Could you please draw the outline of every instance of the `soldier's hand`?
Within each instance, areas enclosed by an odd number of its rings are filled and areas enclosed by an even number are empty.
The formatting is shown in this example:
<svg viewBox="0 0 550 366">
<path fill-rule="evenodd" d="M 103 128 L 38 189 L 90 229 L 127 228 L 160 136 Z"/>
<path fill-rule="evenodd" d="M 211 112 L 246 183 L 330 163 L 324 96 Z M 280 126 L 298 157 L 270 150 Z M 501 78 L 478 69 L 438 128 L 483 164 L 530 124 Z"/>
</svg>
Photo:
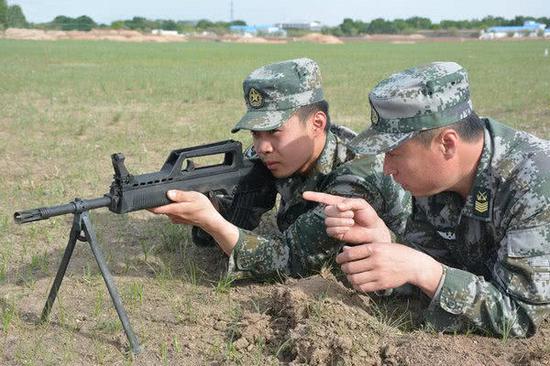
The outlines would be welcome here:
<svg viewBox="0 0 550 366">
<path fill-rule="evenodd" d="M 354 244 L 378 242 L 379 243 L 387 243 L 391 242 L 391 235 L 389 230 L 383 221 L 369 204 L 364 199 L 356 198 L 348 198 L 324 193 L 307 191 L 303 193 L 303 198 L 307 200 L 316 202 L 327 205 L 324 210 L 326 217 L 325 222 L 327 234 L 339 240 Z"/>
<path fill-rule="evenodd" d="M 170 190 L 167 194 L 168 198 L 174 202 L 160 207 L 150 209 L 149 211 L 158 214 L 165 214 L 174 223 L 194 225 L 206 229 L 216 225 L 221 216 L 212 204 L 208 197 L 201 193 L 192 191 Z"/>
<path fill-rule="evenodd" d="M 223 217 L 215 208 L 207 196 L 199 192 L 172 190 L 167 193 L 168 198 L 174 202 L 174 203 L 148 210 L 156 214 L 164 214 L 168 216 L 173 223 L 187 224 L 199 227 L 209 233 L 227 255 L 231 254 L 239 238 L 239 229 L 234 225 L 227 221 Z"/>
<path fill-rule="evenodd" d="M 433 296 L 437 288 L 443 272 L 441 264 L 429 256 L 404 245 L 393 243 L 373 243 L 348 247 L 344 247 L 342 252 L 336 258 L 336 262 L 341 265 L 341 269 L 346 275 L 348 280 L 357 291 L 370 292 L 393 288 L 409 283 L 418 287 L 429 296 Z"/>
</svg>

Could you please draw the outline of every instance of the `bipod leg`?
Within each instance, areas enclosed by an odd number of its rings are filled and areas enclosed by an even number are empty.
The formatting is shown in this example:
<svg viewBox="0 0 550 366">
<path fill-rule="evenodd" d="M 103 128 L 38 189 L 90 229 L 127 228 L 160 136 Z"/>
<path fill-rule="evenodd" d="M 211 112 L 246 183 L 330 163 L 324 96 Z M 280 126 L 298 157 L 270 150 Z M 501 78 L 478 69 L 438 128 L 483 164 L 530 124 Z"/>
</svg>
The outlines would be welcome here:
<svg viewBox="0 0 550 366">
<path fill-rule="evenodd" d="M 45 322 L 47 321 L 63 279 L 69 262 L 71 258 L 75 245 L 81 231 L 81 214 L 78 213 L 74 215 L 73 224 L 69 236 L 69 240 L 53 284 L 41 315 L 41 322 Z"/>
<path fill-rule="evenodd" d="M 82 230 L 84 231 L 86 239 L 89 243 L 92 251 L 95 257 L 112 300 L 131 347 L 132 353 L 136 355 L 141 351 L 138 339 L 134 333 L 123 305 L 119 294 L 115 285 L 111 274 L 98 244 L 95 232 L 92 225 L 87 212 L 83 212 L 81 220 Z"/>
</svg>

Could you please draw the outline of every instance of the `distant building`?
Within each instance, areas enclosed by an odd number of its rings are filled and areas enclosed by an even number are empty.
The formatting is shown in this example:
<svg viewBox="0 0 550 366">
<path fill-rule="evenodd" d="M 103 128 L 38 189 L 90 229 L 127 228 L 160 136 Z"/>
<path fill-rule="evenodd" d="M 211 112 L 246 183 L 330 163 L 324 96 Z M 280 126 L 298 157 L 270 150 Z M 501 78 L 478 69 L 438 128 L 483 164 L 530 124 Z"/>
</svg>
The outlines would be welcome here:
<svg viewBox="0 0 550 366">
<path fill-rule="evenodd" d="M 322 27 L 322 24 L 318 21 L 313 21 L 311 22 L 295 22 L 279 23 L 275 24 L 282 29 L 287 30 L 304 30 L 308 31 L 317 32 L 321 31 Z"/>
<path fill-rule="evenodd" d="M 172 30 L 154 29 L 150 32 L 154 35 L 171 36 L 179 36 L 178 31 Z"/>
<path fill-rule="evenodd" d="M 287 33 L 285 30 L 275 25 L 269 25 L 265 24 L 263 25 L 236 25 L 230 26 L 230 31 L 233 33 L 252 36 L 263 35 L 277 36 L 286 37 Z"/>
<path fill-rule="evenodd" d="M 521 26 L 497 26 L 488 28 L 486 34 L 492 34 L 492 36 L 486 36 L 485 39 L 503 38 L 512 35 L 512 37 L 517 38 L 527 36 L 534 37 L 538 36 L 538 33 L 542 31 L 544 32 L 546 28 L 545 24 L 534 22 L 536 21 L 527 21 Z"/>
</svg>

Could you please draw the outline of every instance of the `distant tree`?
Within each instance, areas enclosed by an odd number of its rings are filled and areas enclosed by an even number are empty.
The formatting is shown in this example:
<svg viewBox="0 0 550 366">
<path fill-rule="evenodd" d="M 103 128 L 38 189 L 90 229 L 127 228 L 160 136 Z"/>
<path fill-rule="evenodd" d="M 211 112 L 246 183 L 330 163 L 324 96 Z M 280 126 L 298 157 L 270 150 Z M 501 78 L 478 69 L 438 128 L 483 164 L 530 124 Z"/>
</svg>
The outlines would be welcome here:
<svg viewBox="0 0 550 366">
<path fill-rule="evenodd" d="M 76 30 L 85 31 L 89 31 L 97 25 L 93 19 L 87 16 L 83 15 L 75 19 L 76 29 Z"/>
<path fill-rule="evenodd" d="M 398 33 L 407 33 L 408 31 L 412 29 L 412 28 L 409 23 L 402 19 L 395 19 L 393 22 L 394 26 L 396 29 Z"/>
<path fill-rule="evenodd" d="M 65 27 L 68 27 L 73 23 L 74 19 L 66 16 L 60 15 L 58 16 L 57 16 L 52 20 L 51 24 L 53 28 L 62 29 Z"/>
<path fill-rule="evenodd" d="M 377 18 L 370 22 L 369 26 L 368 27 L 368 33 L 373 34 L 393 34 L 397 33 L 397 29 L 394 23 L 381 18 Z"/>
<path fill-rule="evenodd" d="M 349 36 L 354 36 L 358 33 L 355 27 L 355 25 L 354 21 L 350 18 L 345 18 L 340 26 L 341 29 L 343 34 Z"/>
<path fill-rule="evenodd" d="M 148 22 L 146 18 L 142 17 L 134 17 L 130 20 L 125 21 L 125 28 L 127 28 L 133 30 L 144 30 L 149 27 L 148 26 Z"/>
<path fill-rule="evenodd" d="M 212 22 L 206 19 L 202 19 L 198 21 L 196 25 L 196 28 L 201 29 L 206 29 L 214 27 L 215 24 Z"/>
<path fill-rule="evenodd" d="M 110 26 L 111 28 L 116 30 L 123 29 L 125 24 L 125 21 L 123 20 L 116 20 L 118 21 L 113 21 Z"/>
<path fill-rule="evenodd" d="M 350 36 L 355 36 L 361 34 L 367 33 L 368 28 L 368 24 L 360 20 L 354 20 L 350 18 L 345 18 L 342 23 L 338 26 L 339 30 L 333 34 L 337 35 Z"/>
<path fill-rule="evenodd" d="M 159 21 L 159 29 L 168 30 L 177 30 L 178 28 L 176 22 L 172 20 L 163 20 Z"/>
<path fill-rule="evenodd" d="M 439 25 L 441 29 L 445 29 L 456 28 L 461 29 L 465 28 L 465 21 L 449 20 L 444 20 L 440 21 Z"/>
<path fill-rule="evenodd" d="M 6 28 L 7 26 L 7 19 L 8 7 L 6 1 L 7 0 L 0 0 L 0 29 Z"/>
<path fill-rule="evenodd" d="M 430 19 L 429 18 L 419 17 L 415 16 L 417 17 L 412 17 L 405 20 L 405 22 L 415 29 L 423 29 L 421 30 L 431 29 L 432 23 Z"/>
<path fill-rule="evenodd" d="M 335 26 L 337 27 L 324 27 L 321 29 L 321 33 L 324 34 L 329 34 L 339 37 L 345 36 L 344 35 L 339 26 Z"/>
<path fill-rule="evenodd" d="M 93 20 L 93 19 L 87 16 L 83 15 L 77 18 L 73 18 L 61 15 L 54 18 L 52 22 L 53 28 L 60 29 L 66 31 L 74 30 L 85 31 L 89 31 L 97 25 Z"/>
<path fill-rule="evenodd" d="M 229 26 L 234 26 L 232 25 L 239 26 L 245 26 L 248 24 L 245 21 L 241 20 L 234 20 L 229 23 Z"/>
<path fill-rule="evenodd" d="M 20 6 L 18 5 L 13 5 L 8 7 L 7 14 L 7 23 L 8 27 L 19 28 L 24 28 L 28 27 L 28 23 L 24 15 Z"/>
</svg>

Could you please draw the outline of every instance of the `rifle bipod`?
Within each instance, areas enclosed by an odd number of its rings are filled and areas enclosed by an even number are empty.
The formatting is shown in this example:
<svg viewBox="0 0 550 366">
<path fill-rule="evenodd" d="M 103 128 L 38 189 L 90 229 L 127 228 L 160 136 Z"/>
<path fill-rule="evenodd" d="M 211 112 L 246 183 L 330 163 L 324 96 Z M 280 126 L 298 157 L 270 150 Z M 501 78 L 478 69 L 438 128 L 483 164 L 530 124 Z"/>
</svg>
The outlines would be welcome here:
<svg viewBox="0 0 550 366">
<path fill-rule="evenodd" d="M 97 241 L 96 235 L 87 211 L 75 213 L 68 243 L 47 300 L 41 315 L 41 322 L 47 321 L 73 252 L 77 240 L 89 243 L 102 275 L 129 342 L 133 354 L 137 355 L 141 350 L 138 340 L 134 333 L 112 277 Z"/>
</svg>

